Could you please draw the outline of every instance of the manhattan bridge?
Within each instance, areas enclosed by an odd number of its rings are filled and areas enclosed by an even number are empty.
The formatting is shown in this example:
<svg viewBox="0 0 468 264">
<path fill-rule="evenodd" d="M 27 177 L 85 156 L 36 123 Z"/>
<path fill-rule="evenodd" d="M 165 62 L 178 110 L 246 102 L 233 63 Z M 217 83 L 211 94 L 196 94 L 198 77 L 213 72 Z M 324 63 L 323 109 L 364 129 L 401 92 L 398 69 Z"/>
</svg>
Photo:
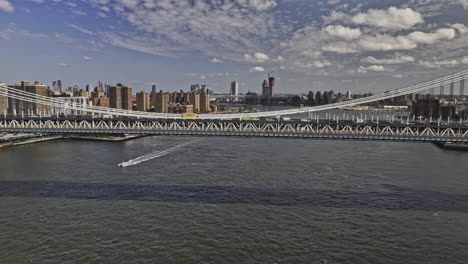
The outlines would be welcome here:
<svg viewBox="0 0 468 264">
<path fill-rule="evenodd" d="M 409 118 L 405 120 L 381 120 L 377 119 L 356 121 L 345 118 L 341 119 L 337 116 L 327 120 L 311 118 L 311 113 L 371 103 L 406 95 L 433 91 L 437 88 L 460 82 L 460 90 L 463 91 L 465 79 L 468 79 L 468 69 L 426 82 L 366 97 L 331 104 L 275 111 L 232 114 L 202 114 L 195 118 L 185 118 L 179 114 L 171 114 L 125 110 L 79 104 L 72 102 L 68 102 L 52 97 L 48 97 L 11 88 L 5 85 L 0 85 L 0 95 L 30 103 L 77 112 L 84 113 L 79 115 L 56 116 L 49 113 L 17 113 L 0 117 L 0 132 L 16 133 L 97 135 L 108 134 L 153 135 L 261 137 L 300 138 L 331 139 L 376 140 L 426 142 L 449 142 L 468 143 L 468 120 L 460 120 L 456 122 L 444 121 L 440 119 L 423 122 L 410 122 Z M 309 119 L 289 119 L 280 117 L 291 116 L 309 113 Z"/>
</svg>

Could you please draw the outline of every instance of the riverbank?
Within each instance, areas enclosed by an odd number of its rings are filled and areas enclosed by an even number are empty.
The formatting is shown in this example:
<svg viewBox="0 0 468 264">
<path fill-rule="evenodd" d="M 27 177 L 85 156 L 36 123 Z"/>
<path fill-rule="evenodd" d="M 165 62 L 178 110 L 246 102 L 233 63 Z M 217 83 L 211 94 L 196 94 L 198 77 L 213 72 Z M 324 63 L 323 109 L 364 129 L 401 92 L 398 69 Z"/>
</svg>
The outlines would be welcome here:
<svg viewBox="0 0 468 264">
<path fill-rule="evenodd" d="M 29 144 L 40 143 L 54 140 L 65 139 L 81 140 L 90 141 L 117 142 L 120 142 L 134 139 L 144 137 L 144 135 L 133 135 L 117 137 L 118 136 L 84 136 L 74 135 L 68 136 L 56 135 L 48 136 L 26 135 L 12 135 L 2 138 L 4 142 L 0 142 L 0 149 L 5 148 L 9 148 L 17 146 L 25 145 Z"/>
</svg>

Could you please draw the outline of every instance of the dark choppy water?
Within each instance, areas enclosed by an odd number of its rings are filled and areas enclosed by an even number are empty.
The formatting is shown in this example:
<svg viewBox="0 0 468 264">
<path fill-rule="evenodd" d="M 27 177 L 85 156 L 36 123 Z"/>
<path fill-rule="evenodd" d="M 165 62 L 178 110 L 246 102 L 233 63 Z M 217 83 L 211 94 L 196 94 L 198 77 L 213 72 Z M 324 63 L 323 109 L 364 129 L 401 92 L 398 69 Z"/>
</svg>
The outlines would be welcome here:
<svg viewBox="0 0 468 264">
<path fill-rule="evenodd" d="M 430 144 L 233 138 L 206 138 L 167 155 L 132 167 L 118 168 L 117 164 L 155 151 L 167 149 L 193 139 L 180 137 L 149 137 L 122 143 L 60 141 L 26 146 L 0 151 L 0 263 L 330 263 L 468 263 L 468 153 L 443 151 Z"/>
</svg>

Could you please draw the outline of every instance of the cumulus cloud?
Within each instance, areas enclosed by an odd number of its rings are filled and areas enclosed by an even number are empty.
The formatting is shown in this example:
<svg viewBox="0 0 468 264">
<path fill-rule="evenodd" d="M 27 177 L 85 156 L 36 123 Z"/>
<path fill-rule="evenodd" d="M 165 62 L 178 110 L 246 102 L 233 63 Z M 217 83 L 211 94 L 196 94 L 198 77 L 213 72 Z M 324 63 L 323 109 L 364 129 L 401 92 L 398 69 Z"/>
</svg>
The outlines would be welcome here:
<svg viewBox="0 0 468 264">
<path fill-rule="evenodd" d="M 422 14 L 410 8 L 404 8 L 390 7 L 387 9 L 370 9 L 366 12 L 361 12 L 355 15 L 350 15 L 342 12 L 332 11 L 329 16 L 325 16 L 323 19 L 326 24 L 332 23 L 337 21 L 343 23 L 361 25 L 371 26 L 383 29 L 398 30 L 410 29 L 416 25 L 424 23 L 424 20 Z"/>
<path fill-rule="evenodd" d="M 251 67 L 249 70 L 249 72 L 263 72 L 267 71 L 262 67 L 260 66 L 253 66 L 255 67 Z"/>
<path fill-rule="evenodd" d="M 462 58 L 460 62 L 463 64 L 468 64 L 468 56 L 464 57 L 463 60 Z"/>
<path fill-rule="evenodd" d="M 0 0 L 0 11 L 9 12 L 13 12 L 14 10 L 14 6 L 7 0 Z"/>
<path fill-rule="evenodd" d="M 89 56 L 83 56 L 83 59 L 86 60 L 92 60 L 93 58 Z"/>
<path fill-rule="evenodd" d="M 248 54 L 244 54 L 244 60 L 248 62 L 255 62 L 260 63 L 265 62 L 269 60 L 270 60 L 269 56 L 265 54 L 260 52 L 257 52 L 252 55 Z"/>
<path fill-rule="evenodd" d="M 441 68 L 445 66 L 446 67 L 451 67 L 459 65 L 464 60 L 457 61 L 459 60 L 452 59 L 454 60 L 444 60 L 440 61 L 436 59 L 434 59 L 430 61 L 426 60 L 421 60 L 417 63 L 420 65 L 427 68 Z"/>
<path fill-rule="evenodd" d="M 224 63 L 224 61 L 220 59 L 214 58 L 210 60 L 210 63 Z"/>
<path fill-rule="evenodd" d="M 357 71 L 359 73 L 368 73 L 370 71 L 375 72 L 379 72 L 390 71 L 383 66 L 381 65 L 371 65 L 371 66 L 364 67 L 366 66 L 360 66 Z"/>
<path fill-rule="evenodd" d="M 396 7 L 391 7 L 387 9 L 389 10 L 371 9 L 364 13 L 360 13 L 356 15 L 351 18 L 351 22 L 360 25 L 369 25 L 382 28 L 393 29 L 411 29 L 414 25 L 423 23 L 424 21 L 421 13 L 417 12 L 410 8 L 404 8 L 400 9 Z"/>
<path fill-rule="evenodd" d="M 347 40 L 351 40 L 358 39 L 362 34 L 360 29 L 358 28 L 355 29 L 339 25 L 335 26 L 336 25 L 329 25 L 323 30 L 330 36 L 335 37 L 341 39 Z"/>
<path fill-rule="evenodd" d="M 365 58 L 361 59 L 361 62 L 369 64 L 399 64 L 410 63 L 415 61 L 415 58 L 411 56 L 399 55 L 389 59 L 378 59 L 374 57 L 370 56 L 369 56 Z"/>
<path fill-rule="evenodd" d="M 460 34 L 464 34 L 468 33 L 468 29 L 464 24 L 458 23 L 456 24 L 454 24 L 450 27 L 457 29 L 457 30 Z"/>
<path fill-rule="evenodd" d="M 335 42 L 327 44 L 323 48 L 324 51 L 334 52 L 343 54 L 348 53 L 355 53 L 363 51 L 382 51 L 405 50 L 409 50 L 417 48 L 420 44 L 433 44 L 436 42 L 443 40 L 453 40 L 456 36 L 456 31 L 452 28 L 443 28 L 431 33 L 427 33 L 418 31 L 405 35 L 393 36 L 385 34 L 370 35 L 366 35 L 354 42 Z"/>
<path fill-rule="evenodd" d="M 241 0 L 237 0 L 236 2 L 241 5 L 244 6 L 250 7 L 255 9 L 261 11 L 267 10 L 276 6 L 277 6 L 277 4 L 275 0 L 247 0 L 249 1 Z"/>
</svg>

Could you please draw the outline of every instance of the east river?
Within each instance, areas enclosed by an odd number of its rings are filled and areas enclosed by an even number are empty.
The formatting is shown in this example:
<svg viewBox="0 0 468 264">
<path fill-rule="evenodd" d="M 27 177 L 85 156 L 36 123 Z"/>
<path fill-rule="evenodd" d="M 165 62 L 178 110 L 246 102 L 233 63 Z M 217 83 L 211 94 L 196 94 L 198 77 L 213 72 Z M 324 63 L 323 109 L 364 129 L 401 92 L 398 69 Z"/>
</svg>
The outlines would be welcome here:
<svg viewBox="0 0 468 264">
<path fill-rule="evenodd" d="M 157 151 L 173 148 L 196 138 L 176 137 L 147 137 L 125 142 L 115 143 L 80 141 L 56 141 L 0 150 L 0 263 L 246 263 L 373 263 L 435 263 L 468 263 L 468 152 L 443 151 L 432 144 L 410 143 L 246 138 L 201 138 L 172 152 L 129 167 L 119 168 L 117 164 Z"/>
</svg>

